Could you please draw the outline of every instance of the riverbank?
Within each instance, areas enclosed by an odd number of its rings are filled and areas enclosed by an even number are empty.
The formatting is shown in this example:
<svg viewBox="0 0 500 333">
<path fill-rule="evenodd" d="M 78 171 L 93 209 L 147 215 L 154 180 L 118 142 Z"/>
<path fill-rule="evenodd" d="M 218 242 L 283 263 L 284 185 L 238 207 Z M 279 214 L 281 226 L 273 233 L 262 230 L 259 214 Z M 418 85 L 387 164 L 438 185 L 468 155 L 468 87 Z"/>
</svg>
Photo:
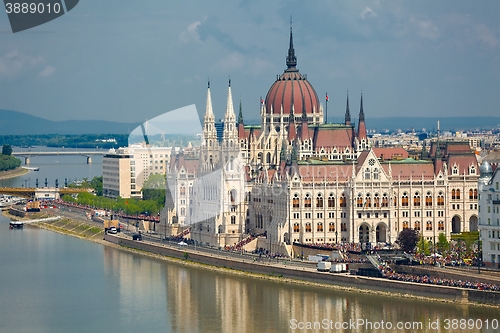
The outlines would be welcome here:
<svg viewBox="0 0 500 333">
<path fill-rule="evenodd" d="M 30 170 L 22 167 L 18 167 L 18 168 L 12 170 L 4 171 L 0 171 L 0 180 L 8 179 L 18 177 L 26 174 L 30 172 Z"/>
<path fill-rule="evenodd" d="M 296 267 L 286 262 L 256 262 L 247 257 L 235 258 L 223 252 L 216 254 L 174 245 L 167 245 L 144 241 L 139 242 L 131 240 L 129 236 L 105 235 L 103 230 L 90 221 L 80 220 L 76 221 L 68 218 L 57 221 L 35 224 L 41 228 L 91 241 L 123 250 L 187 266 L 196 267 L 237 275 L 286 283 L 370 294 L 388 297 L 402 297 L 444 303 L 458 303 L 466 305 L 481 305 L 498 307 L 498 293 L 449 287 L 428 285 L 349 275 L 317 272 L 315 266 L 309 267 Z M 47 214 L 33 217 L 38 218 L 50 216 Z M 10 216 L 4 212 L 4 216 Z"/>
</svg>

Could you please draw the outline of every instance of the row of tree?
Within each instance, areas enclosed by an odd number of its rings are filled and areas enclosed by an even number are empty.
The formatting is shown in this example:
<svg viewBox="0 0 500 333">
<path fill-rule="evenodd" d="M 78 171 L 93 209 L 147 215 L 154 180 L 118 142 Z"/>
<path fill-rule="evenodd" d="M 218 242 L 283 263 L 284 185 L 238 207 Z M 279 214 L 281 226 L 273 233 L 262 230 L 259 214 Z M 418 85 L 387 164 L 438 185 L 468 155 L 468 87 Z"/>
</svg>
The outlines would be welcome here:
<svg viewBox="0 0 500 333">
<path fill-rule="evenodd" d="M 141 214 L 152 215 L 158 215 L 164 205 L 159 205 L 156 201 L 152 200 L 127 199 L 121 198 L 113 199 L 101 196 L 97 196 L 91 193 L 84 192 L 78 194 L 77 199 L 69 195 L 62 196 L 64 201 L 92 207 L 98 209 L 104 209 L 116 212 L 120 212 L 129 215 L 137 215 Z"/>
<path fill-rule="evenodd" d="M 98 147 L 107 149 L 128 146 L 128 135 L 122 134 L 93 134 L 71 135 L 64 135 L 48 134 L 46 135 L 6 135 L 0 136 L 0 145 L 9 144 L 22 147 L 27 146 L 41 146 L 56 147 L 79 148 L 93 148 Z M 108 140 L 113 138 L 117 142 L 104 142 L 101 140 Z"/>
</svg>

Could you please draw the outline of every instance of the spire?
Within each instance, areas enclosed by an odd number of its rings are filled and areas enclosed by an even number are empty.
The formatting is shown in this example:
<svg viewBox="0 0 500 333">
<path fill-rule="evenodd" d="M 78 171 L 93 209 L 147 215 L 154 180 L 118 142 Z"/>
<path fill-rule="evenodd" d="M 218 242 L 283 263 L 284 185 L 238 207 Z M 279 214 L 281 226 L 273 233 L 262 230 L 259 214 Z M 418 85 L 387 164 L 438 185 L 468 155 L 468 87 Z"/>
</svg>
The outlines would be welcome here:
<svg viewBox="0 0 500 333">
<path fill-rule="evenodd" d="M 360 109 L 359 120 L 364 122 L 365 121 L 365 117 L 363 107 L 363 97 L 361 92 L 361 96 Z"/>
<path fill-rule="evenodd" d="M 301 135 L 300 137 L 302 141 L 303 141 L 309 138 L 308 121 L 308 120 L 305 107 L 305 101 L 303 97 L 302 100 L 302 119 L 301 126 L 300 131 L 301 129 Z"/>
<path fill-rule="evenodd" d="M 367 132 L 366 128 L 365 119 L 363 108 L 363 98 L 361 93 L 360 111 L 359 115 L 358 128 L 358 140 L 367 140 Z"/>
<path fill-rule="evenodd" d="M 208 81 L 207 97 L 206 104 L 206 112 L 205 117 L 210 116 L 214 116 L 213 112 L 211 96 L 210 89 L 210 81 Z"/>
<path fill-rule="evenodd" d="M 226 115 L 231 115 L 235 118 L 233 103 L 231 88 L 231 81 L 229 78 L 228 93 L 227 100 Z"/>
<path fill-rule="evenodd" d="M 349 104 L 348 91 L 347 93 L 347 100 L 346 104 L 345 121 L 345 125 L 351 125 L 351 117 L 349 108 Z"/>
<path fill-rule="evenodd" d="M 238 120 L 238 124 L 243 124 L 243 120 L 242 107 L 241 99 L 240 98 L 239 111 Z"/>
<path fill-rule="evenodd" d="M 290 16 L 290 39 L 288 53 L 286 60 L 287 69 L 295 69 L 296 65 L 297 65 L 297 61 L 294 50 L 293 45 L 292 23 L 292 18 Z"/>
</svg>

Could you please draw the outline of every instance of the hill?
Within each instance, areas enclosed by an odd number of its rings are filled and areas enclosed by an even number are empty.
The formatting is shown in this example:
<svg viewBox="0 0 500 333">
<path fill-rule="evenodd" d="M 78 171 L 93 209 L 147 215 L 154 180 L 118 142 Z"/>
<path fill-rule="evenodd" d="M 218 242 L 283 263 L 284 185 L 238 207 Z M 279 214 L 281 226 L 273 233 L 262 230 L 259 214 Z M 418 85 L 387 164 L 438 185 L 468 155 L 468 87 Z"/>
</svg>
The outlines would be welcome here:
<svg viewBox="0 0 500 333">
<path fill-rule="evenodd" d="M 105 121 L 95 120 L 77 120 L 53 121 L 16 111 L 0 110 L 0 134 L 5 135 L 19 135 L 54 134 L 100 134 L 104 133 L 123 134 L 128 134 L 141 123 L 125 123 Z"/>
</svg>

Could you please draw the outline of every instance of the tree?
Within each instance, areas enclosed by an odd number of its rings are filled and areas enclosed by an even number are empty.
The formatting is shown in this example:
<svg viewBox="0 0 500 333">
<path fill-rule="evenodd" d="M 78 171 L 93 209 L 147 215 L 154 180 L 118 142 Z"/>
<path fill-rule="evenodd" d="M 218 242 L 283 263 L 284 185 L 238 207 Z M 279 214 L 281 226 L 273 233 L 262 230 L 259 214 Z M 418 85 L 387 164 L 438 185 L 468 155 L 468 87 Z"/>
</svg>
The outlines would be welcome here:
<svg viewBox="0 0 500 333">
<path fill-rule="evenodd" d="M 2 148 L 2 154 L 5 155 L 10 156 L 12 153 L 12 147 L 8 144 L 4 144 Z"/>
<path fill-rule="evenodd" d="M 423 254 L 427 256 L 430 255 L 432 246 L 432 244 L 430 241 L 426 241 L 423 236 L 420 236 L 420 238 L 417 245 L 418 253 Z"/>
<path fill-rule="evenodd" d="M 438 238 L 438 242 L 436 245 L 439 252 L 443 253 L 444 251 L 449 249 L 449 243 L 444 233 L 439 233 Z"/>
<path fill-rule="evenodd" d="M 417 230 L 411 229 L 407 228 L 409 229 L 403 229 L 399 234 L 396 241 L 396 245 L 397 243 L 403 251 L 408 252 L 412 252 L 416 245 L 419 239 L 419 234 Z"/>
</svg>

